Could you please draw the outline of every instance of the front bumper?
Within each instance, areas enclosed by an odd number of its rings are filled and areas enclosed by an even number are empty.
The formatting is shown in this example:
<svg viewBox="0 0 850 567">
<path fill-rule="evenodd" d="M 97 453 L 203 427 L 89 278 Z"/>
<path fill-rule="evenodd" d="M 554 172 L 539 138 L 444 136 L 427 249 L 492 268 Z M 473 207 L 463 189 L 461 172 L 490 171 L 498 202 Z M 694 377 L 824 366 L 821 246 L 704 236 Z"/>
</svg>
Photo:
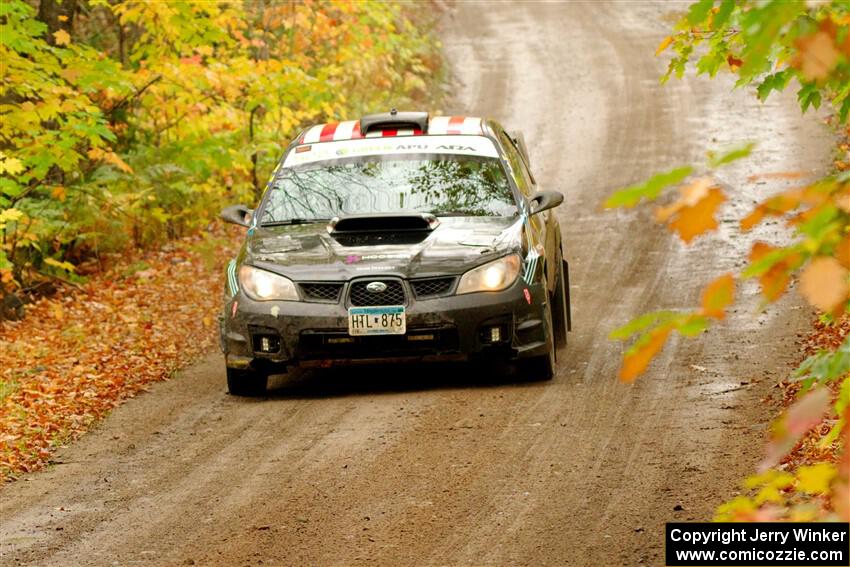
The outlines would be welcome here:
<svg viewBox="0 0 850 567">
<path fill-rule="evenodd" d="M 505 291 L 446 296 L 418 301 L 409 296 L 405 309 L 407 333 L 403 335 L 352 337 L 348 336 L 348 310 L 344 302 L 332 303 L 277 301 L 253 301 L 241 292 L 226 300 L 221 321 L 221 345 L 228 367 L 275 371 L 290 366 L 330 365 L 393 360 L 465 360 L 481 358 L 498 362 L 546 354 L 549 339 L 544 319 L 545 301 L 549 300 L 542 284 L 528 285 L 519 278 L 514 285 Z M 500 327 L 499 340 L 493 342 L 491 330 L 494 325 Z"/>
</svg>

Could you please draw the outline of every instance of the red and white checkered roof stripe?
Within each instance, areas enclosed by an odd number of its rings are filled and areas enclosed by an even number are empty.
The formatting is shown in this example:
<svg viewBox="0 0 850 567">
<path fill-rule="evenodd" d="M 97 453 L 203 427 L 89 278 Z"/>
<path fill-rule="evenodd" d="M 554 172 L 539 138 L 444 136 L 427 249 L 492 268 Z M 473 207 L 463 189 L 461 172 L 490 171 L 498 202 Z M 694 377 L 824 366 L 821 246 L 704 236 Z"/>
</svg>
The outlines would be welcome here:
<svg viewBox="0 0 850 567">
<path fill-rule="evenodd" d="M 365 137 L 360 131 L 359 121 L 343 121 L 345 122 L 323 124 L 309 127 L 299 140 L 298 144 L 309 144 L 321 142 L 384 137 L 409 136 L 425 135 L 423 131 L 416 129 L 387 129 L 371 131 Z M 429 119 L 428 135 L 483 135 L 482 119 L 477 117 L 451 116 L 438 116 Z"/>
</svg>

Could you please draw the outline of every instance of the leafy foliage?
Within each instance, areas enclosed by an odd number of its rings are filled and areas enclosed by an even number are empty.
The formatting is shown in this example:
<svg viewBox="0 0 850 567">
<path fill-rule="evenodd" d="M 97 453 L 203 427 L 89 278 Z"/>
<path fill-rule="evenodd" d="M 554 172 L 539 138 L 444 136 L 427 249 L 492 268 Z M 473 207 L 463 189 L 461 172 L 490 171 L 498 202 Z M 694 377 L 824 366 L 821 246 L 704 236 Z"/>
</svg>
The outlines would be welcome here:
<svg viewBox="0 0 850 567">
<path fill-rule="evenodd" d="M 440 71 L 435 41 L 396 4 L 327 0 L 275 3 L 217 3 L 201 1 L 147 2 L 89 0 L 63 28 L 52 30 L 24 0 L 4 0 L 0 7 L 0 284 L 8 290 L 30 285 L 45 274 L 79 282 L 74 267 L 89 257 L 185 235 L 207 225 L 224 203 L 256 200 L 285 144 L 306 124 L 425 101 L 430 95 L 428 79 Z"/>
<path fill-rule="evenodd" d="M 669 48 L 674 52 L 663 81 L 673 76 L 681 78 L 689 64 L 694 64 L 698 72 L 714 77 L 721 68 L 728 67 L 738 75 L 738 86 L 755 85 L 759 99 L 764 100 L 774 91 L 783 91 L 794 78 L 798 86 L 798 98 L 803 112 L 812 106 L 816 108 L 825 100 L 830 100 L 836 108 L 841 122 L 846 122 L 850 107 L 850 3 L 840 0 L 818 3 L 790 2 L 779 0 L 763 2 L 724 0 L 702 0 L 695 3 L 676 27 L 676 31 L 662 41 L 656 55 Z"/>
<path fill-rule="evenodd" d="M 753 85 L 760 100 L 794 83 L 802 112 L 826 102 L 834 105 L 838 124 L 846 123 L 850 109 L 850 3 L 837 0 L 820 3 L 699 0 L 691 5 L 672 33 L 659 44 L 656 56 L 670 49 L 674 52 L 663 80 L 682 76 L 689 65 L 712 77 L 723 67 L 738 75 L 737 86 Z M 734 299 L 734 279 L 758 278 L 765 304 L 776 302 L 784 293 L 795 275 L 799 274 L 799 292 L 828 322 L 846 321 L 850 312 L 850 172 L 836 162 L 837 172 L 813 183 L 782 192 L 757 204 L 740 222 L 741 231 L 749 231 L 767 218 L 784 218 L 796 237 L 791 243 L 780 246 L 756 241 L 740 274 L 723 276 L 704 288 L 701 308 L 689 313 L 661 312 L 642 315 L 611 334 L 614 339 L 636 338 L 625 354 L 619 378 L 630 382 L 643 373 L 674 331 L 693 337 L 721 318 Z M 813 519 L 817 517 L 850 517 L 846 502 L 850 500 L 850 459 L 847 455 L 850 436 L 850 332 L 837 347 L 814 354 L 799 367 L 794 376 L 801 384 L 802 396 L 773 427 L 762 474 L 749 479 L 745 487 L 749 492 L 719 508 L 718 519 Z M 752 143 L 719 155 L 711 153 L 703 166 L 682 166 L 616 192 L 605 202 L 608 207 L 632 207 L 642 199 L 652 201 L 662 196 L 665 188 L 681 183 L 678 200 L 656 210 L 656 220 L 664 222 L 687 243 L 717 227 L 715 212 L 728 197 L 709 175 L 714 170 L 750 154 Z M 787 472 L 772 469 L 806 436 L 820 430 L 826 416 L 833 421 L 819 443 L 825 447 L 843 443 L 845 456 L 841 464 L 828 460 Z M 798 175 L 785 173 L 774 176 L 795 179 Z M 822 497 L 815 503 L 809 497 Z"/>
</svg>

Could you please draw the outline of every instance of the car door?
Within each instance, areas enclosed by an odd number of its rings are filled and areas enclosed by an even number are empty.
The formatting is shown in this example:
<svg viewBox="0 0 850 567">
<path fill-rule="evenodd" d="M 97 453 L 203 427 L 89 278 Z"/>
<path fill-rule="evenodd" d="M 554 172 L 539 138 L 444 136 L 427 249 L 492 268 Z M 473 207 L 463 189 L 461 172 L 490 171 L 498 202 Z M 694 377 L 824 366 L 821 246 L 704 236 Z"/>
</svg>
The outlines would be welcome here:
<svg viewBox="0 0 850 567">
<path fill-rule="evenodd" d="M 528 236 L 538 255 L 545 256 L 545 264 L 551 267 L 555 266 L 556 258 L 555 252 L 559 244 L 557 240 L 557 220 L 554 214 L 554 208 L 537 215 L 530 215 L 527 225 L 527 229 L 530 233 Z M 520 192 L 527 203 L 531 200 L 538 191 L 536 180 L 532 174 L 514 139 L 502 129 L 499 134 L 501 144 Z M 554 287 L 556 270 L 549 268 L 547 287 L 551 291 Z"/>
</svg>

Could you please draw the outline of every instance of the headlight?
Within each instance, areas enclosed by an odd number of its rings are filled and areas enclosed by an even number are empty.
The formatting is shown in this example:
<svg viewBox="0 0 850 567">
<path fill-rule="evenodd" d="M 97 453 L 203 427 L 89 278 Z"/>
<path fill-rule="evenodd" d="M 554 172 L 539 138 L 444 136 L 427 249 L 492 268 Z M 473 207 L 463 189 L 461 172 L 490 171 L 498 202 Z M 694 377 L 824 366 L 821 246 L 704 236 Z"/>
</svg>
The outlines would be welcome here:
<svg viewBox="0 0 850 567">
<path fill-rule="evenodd" d="M 252 299 L 261 301 L 270 300 L 282 300 L 297 301 L 299 297 L 294 283 L 286 277 L 246 265 L 242 265 L 239 270 L 239 282 L 244 292 Z"/>
<path fill-rule="evenodd" d="M 456 293 L 461 294 L 485 291 L 502 291 L 514 283 L 518 276 L 520 268 L 520 258 L 516 255 L 510 255 L 488 263 L 467 272 L 462 276 Z"/>
</svg>

